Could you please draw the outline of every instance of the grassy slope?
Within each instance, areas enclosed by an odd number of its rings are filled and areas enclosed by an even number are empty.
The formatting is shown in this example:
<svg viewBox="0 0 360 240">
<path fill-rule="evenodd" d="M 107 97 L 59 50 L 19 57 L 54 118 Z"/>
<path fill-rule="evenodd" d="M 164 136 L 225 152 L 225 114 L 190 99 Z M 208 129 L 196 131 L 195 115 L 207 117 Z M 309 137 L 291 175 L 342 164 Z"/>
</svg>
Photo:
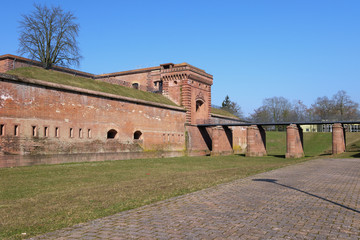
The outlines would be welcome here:
<svg viewBox="0 0 360 240">
<path fill-rule="evenodd" d="M 229 117 L 238 118 L 238 117 L 229 112 L 225 110 L 211 107 L 211 113 L 220 115 Z"/>
<path fill-rule="evenodd" d="M 50 70 L 46 70 L 41 68 L 31 67 L 25 67 L 12 70 L 7 72 L 7 74 L 10 74 L 30 78 L 66 85 L 87 89 L 102 92 L 109 93 L 117 95 L 159 103 L 170 105 L 177 106 L 174 102 L 161 95 L 129 88 L 122 86 L 82 77 L 73 76 L 69 74 L 62 73 Z"/>
</svg>

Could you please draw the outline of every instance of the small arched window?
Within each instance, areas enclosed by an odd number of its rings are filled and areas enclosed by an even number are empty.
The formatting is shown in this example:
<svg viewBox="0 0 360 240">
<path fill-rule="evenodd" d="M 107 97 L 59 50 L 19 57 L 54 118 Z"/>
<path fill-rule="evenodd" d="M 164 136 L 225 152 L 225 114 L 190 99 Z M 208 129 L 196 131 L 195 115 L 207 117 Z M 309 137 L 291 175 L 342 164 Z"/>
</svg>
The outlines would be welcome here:
<svg viewBox="0 0 360 240">
<path fill-rule="evenodd" d="M 117 131 L 113 129 L 112 129 L 108 131 L 107 134 L 107 139 L 114 139 L 116 137 L 117 133 Z"/>
<path fill-rule="evenodd" d="M 132 88 L 137 89 L 139 89 L 139 84 L 137 83 L 133 83 L 132 86 Z"/>
<path fill-rule="evenodd" d="M 197 100 L 196 103 L 196 112 L 198 112 L 201 108 L 203 104 L 203 101 L 199 100 Z"/>
<path fill-rule="evenodd" d="M 138 131 L 134 132 L 134 140 L 136 140 L 140 139 L 141 135 L 142 135 L 141 131 Z"/>
</svg>

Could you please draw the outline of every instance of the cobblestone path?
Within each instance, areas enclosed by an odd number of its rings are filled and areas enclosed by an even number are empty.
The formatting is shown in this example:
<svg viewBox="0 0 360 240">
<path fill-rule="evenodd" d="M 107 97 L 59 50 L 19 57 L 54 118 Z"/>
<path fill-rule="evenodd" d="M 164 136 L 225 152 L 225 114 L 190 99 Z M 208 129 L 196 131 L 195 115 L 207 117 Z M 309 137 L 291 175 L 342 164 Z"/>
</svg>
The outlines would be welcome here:
<svg viewBox="0 0 360 240">
<path fill-rule="evenodd" d="M 121 213 L 108 217 L 43 235 L 33 239 L 360 239 L 360 159 L 318 159 L 257 175 L 218 186 Z"/>
</svg>

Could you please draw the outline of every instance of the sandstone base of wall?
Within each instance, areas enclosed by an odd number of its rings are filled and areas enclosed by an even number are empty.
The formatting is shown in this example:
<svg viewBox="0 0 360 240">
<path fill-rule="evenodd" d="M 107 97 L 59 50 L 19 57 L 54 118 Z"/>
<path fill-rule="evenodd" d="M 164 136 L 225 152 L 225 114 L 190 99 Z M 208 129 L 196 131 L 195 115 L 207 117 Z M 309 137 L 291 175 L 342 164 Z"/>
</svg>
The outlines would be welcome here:
<svg viewBox="0 0 360 240">
<path fill-rule="evenodd" d="M 155 152 L 132 152 L 110 153 L 69 154 L 47 155 L 0 155 L 0 168 L 13 167 L 28 166 L 46 164 L 58 164 L 74 162 L 92 162 L 101 161 L 124 160 L 134 159 L 151 158 L 178 157 L 185 155 L 183 151 L 172 151 L 160 152 L 153 151 Z"/>
</svg>

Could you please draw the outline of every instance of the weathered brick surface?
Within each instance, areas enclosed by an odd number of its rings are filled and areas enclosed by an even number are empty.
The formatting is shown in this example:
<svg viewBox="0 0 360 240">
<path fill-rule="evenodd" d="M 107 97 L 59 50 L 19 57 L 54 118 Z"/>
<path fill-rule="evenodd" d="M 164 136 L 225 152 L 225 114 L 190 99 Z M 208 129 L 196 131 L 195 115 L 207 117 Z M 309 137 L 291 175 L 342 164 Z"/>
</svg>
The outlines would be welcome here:
<svg viewBox="0 0 360 240">
<path fill-rule="evenodd" d="M 212 132 L 211 136 L 212 142 L 212 148 L 211 155 L 228 155 L 233 154 L 233 136 L 232 129 L 225 127 L 218 126 L 211 128 Z"/>
<path fill-rule="evenodd" d="M 247 143 L 247 131 L 246 127 L 242 127 L 238 126 L 239 127 L 231 127 L 233 135 L 233 150 L 235 154 L 246 153 Z"/>
<path fill-rule="evenodd" d="M 179 110 L 125 101 L 108 97 L 92 95 L 86 92 L 72 92 L 64 89 L 45 87 L 38 84 L 29 84 L 2 79 L 0 87 L 0 124 L 4 126 L 4 136 L 0 136 L 0 144 L 2 152 L 6 154 L 58 154 L 79 153 L 122 152 L 148 150 L 183 151 L 185 147 L 185 133 L 184 128 L 185 112 L 179 108 Z M 116 130 L 117 134 L 114 139 L 107 139 L 107 132 L 112 129 Z M 142 133 L 140 140 L 134 140 L 134 134 L 137 130 Z M 18 136 L 14 136 L 15 126 L 18 126 Z M 58 136 L 54 133 L 58 127 Z M 46 127 L 48 132 L 45 136 Z"/>
<path fill-rule="evenodd" d="M 345 152 L 346 148 L 345 134 L 345 130 L 342 124 L 338 123 L 334 123 L 332 127 L 332 153 L 334 154 L 338 154 L 344 152 Z"/>
<path fill-rule="evenodd" d="M 359 173 L 360 165 L 360 159 L 318 159 L 257 175 L 218 186 L 121 213 L 33 238 L 34 239 L 90 239 L 94 238 L 121 239 L 360 239 L 360 177 Z"/>
<path fill-rule="evenodd" d="M 212 149 L 212 144 L 211 135 L 212 133 L 211 128 L 199 128 L 195 126 L 186 126 L 186 133 L 188 138 L 187 141 L 187 147 L 188 153 L 190 156 L 199 155 L 209 155 Z"/>
<path fill-rule="evenodd" d="M 287 147 L 286 158 L 299 158 L 304 156 L 303 145 L 303 132 L 301 127 L 294 124 L 292 124 L 286 127 L 286 145 Z"/>
<path fill-rule="evenodd" d="M 261 126 L 253 125 L 248 127 L 247 128 L 247 145 L 246 156 L 263 156 L 267 155 L 266 148 L 266 135 L 265 131 Z"/>
</svg>

